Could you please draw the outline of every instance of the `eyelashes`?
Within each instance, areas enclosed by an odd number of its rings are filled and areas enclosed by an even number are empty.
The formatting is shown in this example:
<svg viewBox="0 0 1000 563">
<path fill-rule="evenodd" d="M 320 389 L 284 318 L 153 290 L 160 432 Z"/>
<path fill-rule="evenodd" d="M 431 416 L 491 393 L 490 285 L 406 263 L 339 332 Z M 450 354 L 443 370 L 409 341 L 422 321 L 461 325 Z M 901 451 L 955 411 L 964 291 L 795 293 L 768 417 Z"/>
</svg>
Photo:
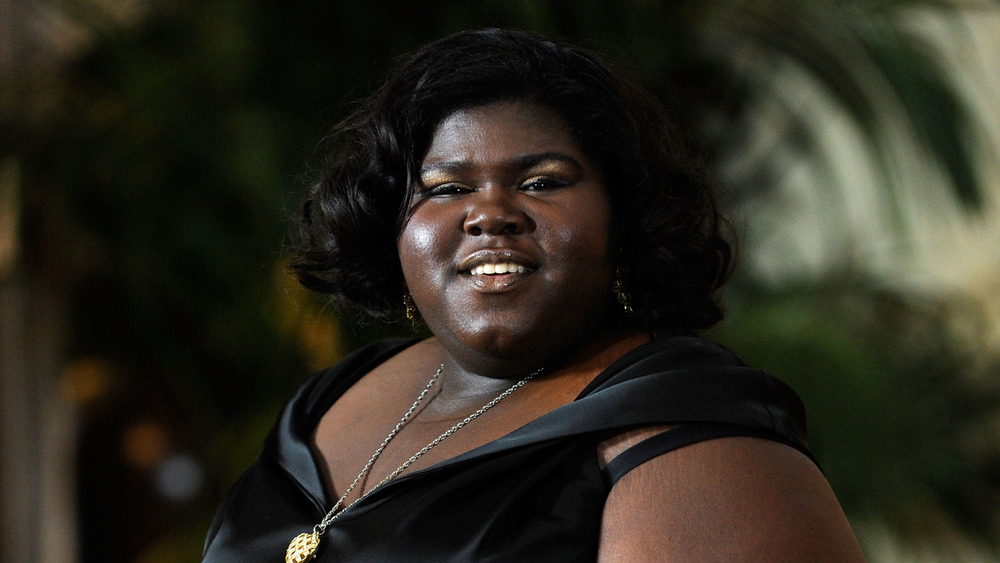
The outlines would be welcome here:
<svg viewBox="0 0 1000 563">
<path fill-rule="evenodd" d="M 541 176 L 539 177 L 534 177 L 522 183 L 519 189 L 526 191 L 540 191 L 556 189 L 570 185 L 569 181 L 561 178 L 548 176 Z"/>
</svg>

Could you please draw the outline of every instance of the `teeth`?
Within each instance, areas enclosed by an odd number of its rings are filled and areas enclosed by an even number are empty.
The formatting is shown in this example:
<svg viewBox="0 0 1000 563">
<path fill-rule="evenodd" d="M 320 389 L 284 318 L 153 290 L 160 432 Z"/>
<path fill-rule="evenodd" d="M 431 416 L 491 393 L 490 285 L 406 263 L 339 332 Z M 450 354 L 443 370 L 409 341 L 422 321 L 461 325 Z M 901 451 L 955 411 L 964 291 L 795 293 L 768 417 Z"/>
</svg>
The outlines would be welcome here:
<svg viewBox="0 0 1000 563">
<path fill-rule="evenodd" d="M 512 273 L 524 273 L 527 269 L 522 265 L 511 263 L 497 263 L 495 264 L 484 264 L 471 269 L 470 273 L 473 275 L 486 275 Z"/>
</svg>

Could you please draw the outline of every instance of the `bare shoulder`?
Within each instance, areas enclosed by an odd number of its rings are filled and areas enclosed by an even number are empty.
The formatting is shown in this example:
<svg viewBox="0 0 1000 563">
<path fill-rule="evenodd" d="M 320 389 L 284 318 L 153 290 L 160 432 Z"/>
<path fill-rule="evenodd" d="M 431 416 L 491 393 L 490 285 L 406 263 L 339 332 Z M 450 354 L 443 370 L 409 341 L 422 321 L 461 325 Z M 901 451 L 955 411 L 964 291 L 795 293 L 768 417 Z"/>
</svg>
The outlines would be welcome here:
<svg viewBox="0 0 1000 563">
<path fill-rule="evenodd" d="M 658 456 L 632 470 L 617 482 L 608 498 L 602 523 L 599 561 L 834 561 L 838 562 L 865 561 L 859 546 L 833 492 L 819 469 L 805 455 L 786 445 L 757 438 L 731 437 L 702 442 Z M 616 450 L 614 443 L 602 450 Z"/>
</svg>

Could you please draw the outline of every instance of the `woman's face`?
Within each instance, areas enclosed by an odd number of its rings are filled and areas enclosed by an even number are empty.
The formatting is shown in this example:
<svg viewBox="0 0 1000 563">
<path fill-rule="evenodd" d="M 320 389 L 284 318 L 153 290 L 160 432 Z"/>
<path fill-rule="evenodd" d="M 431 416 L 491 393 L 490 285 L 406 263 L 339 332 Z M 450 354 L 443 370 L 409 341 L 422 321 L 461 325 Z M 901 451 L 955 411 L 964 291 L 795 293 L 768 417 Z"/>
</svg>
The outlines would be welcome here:
<svg viewBox="0 0 1000 563">
<path fill-rule="evenodd" d="M 466 369 L 503 376 L 503 370 L 528 370 L 542 366 L 595 332 L 609 304 L 613 274 L 611 252 L 612 212 L 601 173 L 576 142 L 564 122 L 556 113 L 531 102 L 498 102 L 456 112 L 439 123 L 422 165 L 409 216 L 399 239 L 398 250 L 407 285 L 426 323 L 453 357 Z"/>
</svg>

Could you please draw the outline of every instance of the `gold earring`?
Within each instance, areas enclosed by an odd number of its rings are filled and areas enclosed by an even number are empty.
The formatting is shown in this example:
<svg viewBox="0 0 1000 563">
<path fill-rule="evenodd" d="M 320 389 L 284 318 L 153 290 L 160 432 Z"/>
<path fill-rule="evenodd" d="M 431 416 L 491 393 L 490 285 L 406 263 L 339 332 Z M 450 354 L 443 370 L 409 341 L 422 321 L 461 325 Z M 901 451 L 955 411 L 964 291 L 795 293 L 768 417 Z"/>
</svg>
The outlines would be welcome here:
<svg viewBox="0 0 1000 563">
<path fill-rule="evenodd" d="M 613 282 L 612 289 L 618 301 L 622 306 L 624 311 L 627 316 L 631 316 L 634 312 L 631 305 L 631 296 L 625 289 L 625 284 L 624 280 L 625 274 L 625 269 L 619 266 L 616 270 L 615 279 Z"/>
<path fill-rule="evenodd" d="M 403 295 L 403 303 L 406 317 L 410 322 L 413 328 L 417 329 L 417 310 L 411 295 L 408 290 L 404 290 Z"/>
</svg>

